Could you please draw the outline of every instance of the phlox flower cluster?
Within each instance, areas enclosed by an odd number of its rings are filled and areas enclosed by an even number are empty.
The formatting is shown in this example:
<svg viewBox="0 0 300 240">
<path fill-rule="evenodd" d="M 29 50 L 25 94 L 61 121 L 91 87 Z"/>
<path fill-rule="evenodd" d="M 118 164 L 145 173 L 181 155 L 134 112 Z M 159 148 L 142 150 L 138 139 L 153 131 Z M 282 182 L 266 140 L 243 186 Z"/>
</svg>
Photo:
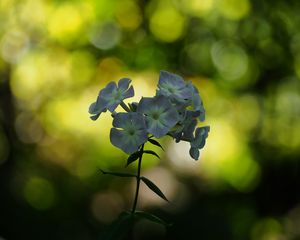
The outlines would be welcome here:
<svg viewBox="0 0 300 240">
<path fill-rule="evenodd" d="M 92 120 L 97 120 L 100 115 L 108 110 L 112 113 L 113 121 L 113 126 L 110 132 L 110 140 L 113 145 L 119 148 L 128 154 L 132 154 L 139 150 L 140 147 L 152 137 L 159 138 L 166 136 L 170 136 L 177 142 L 182 141 L 186 141 L 190 143 L 190 156 L 196 160 L 199 158 L 199 150 L 203 148 L 210 129 L 208 126 L 197 127 L 198 121 L 203 122 L 205 119 L 205 111 L 201 97 L 197 89 L 190 81 L 186 81 L 178 75 L 165 71 L 161 71 L 155 96 L 151 97 L 142 97 L 139 102 L 133 102 L 126 105 L 123 100 L 134 96 L 134 91 L 133 86 L 130 86 L 131 80 L 127 78 L 122 78 L 118 83 L 110 82 L 105 88 L 101 90 L 95 102 L 90 105 L 89 111 Z M 126 112 L 116 112 L 115 110 L 120 104 Z"/>
</svg>

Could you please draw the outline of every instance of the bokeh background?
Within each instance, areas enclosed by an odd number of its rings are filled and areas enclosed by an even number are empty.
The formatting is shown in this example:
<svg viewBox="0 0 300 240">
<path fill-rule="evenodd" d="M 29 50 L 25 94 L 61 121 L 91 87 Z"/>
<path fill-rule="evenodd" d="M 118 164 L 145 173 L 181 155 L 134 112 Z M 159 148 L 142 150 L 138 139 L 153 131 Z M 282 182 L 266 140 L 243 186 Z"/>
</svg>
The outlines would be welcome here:
<svg viewBox="0 0 300 240">
<path fill-rule="evenodd" d="M 139 100 L 141 96 L 154 96 L 160 69 L 177 73 L 192 81 L 199 88 L 207 113 L 206 121 L 201 125 L 211 125 L 211 131 L 199 161 L 192 160 L 188 153 L 189 146 L 183 143 L 176 144 L 169 138 L 160 139 L 166 150 L 160 153 L 161 161 L 148 156 L 143 162 L 143 174 L 153 180 L 172 202 L 167 204 L 143 186 L 138 208 L 156 214 L 175 225 L 168 229 L 146 221 L 135 224 L 133 239 L 208 239 L 295 240 L 300 239 L 300 72 L 300 2 L 296 0 L 283 1 L 277 0 L 105 0 L 0 0 L 0 232 L 0 240 L 27 239 L 87 240 L 98 239 L 105 227 L 123 211 L 131 207 L 134 191 L 134 181 L 100 174 L 98 169 L 135 171 L 135 165 L 124 170 L 126 155 L 109 143 L 111 116 L 106 112 L 96 123 L 89 119 L 88 108 L 102 88 L 110 81 L 128 77 L 132 79 L 136 94 L 133 100 Z"/>
</svg>

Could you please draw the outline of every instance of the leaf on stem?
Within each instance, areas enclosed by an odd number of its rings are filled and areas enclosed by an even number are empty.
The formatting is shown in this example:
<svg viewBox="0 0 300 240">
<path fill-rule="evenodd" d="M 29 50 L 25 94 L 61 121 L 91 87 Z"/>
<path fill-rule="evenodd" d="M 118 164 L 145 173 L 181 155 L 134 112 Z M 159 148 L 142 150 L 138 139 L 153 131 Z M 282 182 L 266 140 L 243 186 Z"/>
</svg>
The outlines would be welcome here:
<svg viewBox="0 0 300 240">
<path fill-rule="evenodd" d="M 159 155 L 153 151 L 151 150 L 144 150 L 143 153 L 145 153 L 153 155 L 159 158 L 160 159 Z"/>
<path fill-rule="evenodd" d="M 148 141 L 152 144 L 159 147 L 163 150 L 164 150 L 164 149 L 159 142 L 153 139 L 149 138 L 148 137 Z"/>
<path fill-rule="evenodd" d="M 139 218 L 143 218 L 159 224 L 161 224 L 167 227 L 173 225 L 171 224 L 166 222 L 160 218 L 152 214 L 145 212 L 141 211 L 137 211 L 133 214 Z"/>
<path fill-rule="evenodd" d="M 103 174 L 107 174 L 116 176 L 121 177 L 136 177 L 136 175 L 128 173 L 113 172 L 103 171 L 101 168 L 100 170 Z"/>
<path fill-rule="evenodd" d="M 112 223 L 104 232 L 101 237 L 101 239 L 106 240 L 119 240 L 123 239 L 130 230 L 134 221 L 134 218 L 133 218 L 131 213 L 129 212 L 122 212 L 116 220 L 112 222 Z"/>
<path fill-rule="evenodd" d="M 142 152 L 140 151 L 136 151 L 138 152 L 135 152 L 129 156 L 127 160 L 126 167 L 138 159 L 142 154 Z"/>
<path fill-rule="evenodd" d="M 154 192 L 163 199 L 167 201 L 168 203 L 169 201 L 162 192 L 152 181 L 145 177 L 141 177 L 140 179 Z"/>
</svg>

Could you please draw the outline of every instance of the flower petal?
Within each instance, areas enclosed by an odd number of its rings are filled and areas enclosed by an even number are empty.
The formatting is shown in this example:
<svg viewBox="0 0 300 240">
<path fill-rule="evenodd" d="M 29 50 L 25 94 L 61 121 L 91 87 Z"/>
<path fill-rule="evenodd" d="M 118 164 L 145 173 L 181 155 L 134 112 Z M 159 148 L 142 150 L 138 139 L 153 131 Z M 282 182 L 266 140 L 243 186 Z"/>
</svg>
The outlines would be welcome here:
<svg viewBox="0 0 300 240">
<path fill-rule="evenodd" d="M 190 155 L 193 159 L 198 160 L 199 158 L 200 153 L 198 149 L 198 148 L 191 147 L 189 151 Z"/>
<path fill-rule="evenodd" d="M 111 129 L 110 136 L 111 143 L 115 146 L 121 149 L 126 153 L 130 154 L 138 150 L 139 146 L 147 141 L 148 137 L 145 121 L 143 115 L 140 113 L 132 112 L 126 113 L 118 113 L 114 115 L 113 125 L 114 127 L 123 128 L 122 130 L 114 128 Z"/>
<path fill-rule="evenodd" d="M 170 102 L 165 96 L 156 96 L 153 98 L 142 98 L 138 106 L 137 111 L 145 115 L 147 129 L 149 133 L 153 134 L 155 137 L 159 138 L 167 134 L 170 129 L 178 122 L 179 118 L 177 111 Z"/>
<path fill-rule="evenodd" d="M 146 117 L 146 123 L 148 132 L 152 134 L 157 138 L 161 138 L 163 136 L 167 134 L 170 128 L 162 124 L 160 121 L 156 120 L 152 120 L 148 118 L 148 120 Z"/>
<path fill-rule="evenodd" d="M 206 139 L 208 136 L 208 132 L 210 131 L 210 127 L 208 126 L 204 126 L 206 127 L 201 127 L 196 129 L 195 136 L 194 140 L 191 143 L 191 147 L 194 147 L 200 149 L 204 147 L 206 140 Z"/>
<path fill-rule="evenodd" d="M 105 88 L 100 91 L 99 95 L 100 99 L 110 99 L 113 91 L 116 91 L 117 87 L 116 83 L 114 82 L 110 82 Z"/>
<path fill-rule="evenodd" d="M 123 91 L 123 92 L 127 90 L 131 82 L 132 81 L 128 78 L 123 78 L 119 80 L 118 84 L 118 88 L 122 91 Z"/>
<path fill-rule="evenodd" d="M 115 128 L 112 128 L 110 132 L 110 140 L 113 145 L 121 149 L 128 154 L 130 154 L 138 150 L 138 146 L 131 144 L 129 140 L 127 138 L 126 132 L 123 130 L 119 130 Z"/>
<path fill-rule="evenodd" d="M 123 99 L 129 98 L 134 96 L 134 91 L 133 86 L 129 86 L 131 87 L 122 94 Z"/>
<path fill-rule="evenodd" d="M 142 114 L 141 113 L 131 112 L 127 113 L 123 112 L 119 113 L 117 113 L 114 117 L 113 123 L 112 123 L 114 127 L 116 127 L 126 129 L 129 127 L 127 126 L 133 127 L 138 130 L 143 129 L 146 127 L 144 118 Z"/>
<path fill-rule="evenodd" d="M 188 86 L 192 93 L 192 99 L 191 104 L 194 110 L 198 111 L 200 112 L 199 116 L 199 120 L 202 121 L 206 120 L 205 119 L 205 110 L 203 106 L 203 102 L 200 96 L 199 92 L 195 86 L 190 82 L 189 81 Z"/>
<path fill-rule="evenodd" d="M 167 86 L 173 86 L 177 88 L 181 88 L 185 86 L 185 82 L 183 78 L 180 76 L 176 74 L 175 74 L 162 70 L 160 73 L 158 85 L 162 87 Z"/>
</svg>

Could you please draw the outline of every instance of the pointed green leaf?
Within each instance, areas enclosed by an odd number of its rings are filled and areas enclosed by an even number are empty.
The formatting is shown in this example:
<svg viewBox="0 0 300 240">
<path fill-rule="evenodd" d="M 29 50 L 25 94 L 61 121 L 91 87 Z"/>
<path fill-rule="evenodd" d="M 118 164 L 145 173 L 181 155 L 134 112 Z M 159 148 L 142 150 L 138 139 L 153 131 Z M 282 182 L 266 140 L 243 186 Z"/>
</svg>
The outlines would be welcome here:
<svg viewBox="0 0 300 240">
<path fill-rule="evenodd" d="M 148 141 L 152 144 L 159 147 L 163 150 L 164 150 L 164 149 L 159 142 L 153 139 L 149 138 Z"/>
<path fill-rule="evenodd" d="M 137 211 L 133 214 L 139 218 L 143 218 L 159 224 L 161 224 L 165 226 L 171 226 L 172 224 L 166 222 L 160 218 L 152 214 L 145 212 L 141 211 Z"/>
<path fill-rule="evenodd" d="M 159 155 L 153 151 L 151 150 L 144 150 L 143 153 L 145 153 L 153 155 L 159 158 L 160 159 Z"/>
<path fill-rule="evenodd" d="M 128 157 L 126 167 L 131 164 L 131 163 L 135 161 L 141 156 L 142 152 L 138 151 L 136 152 L 135 152 Z"/>
<path fill-rule="evenodd" d="M 100 169 L 100 170 L 103 174 L 107 174 L 116 176 L 121 177 L 136 177 L 136 175 L 128 173 L 113 172 L 104 171 Z"/>
<path fill-rule="evenodd" d="M 101 239 L 106 240 L 120 240 L 124 238 L 128 233 L 132 227 L 134 220 L 131 213 L 127 212 L 122 212 L 116 220 L 112 222 L 110 226 L 105 230 L 101 237 Z"/>
<path fill-rule="evenodd" d="M 141 177 L 141 180 L 154 192 L 163 199 L 167 201 L 168 202 L 169 202 L 168 200 L 162 192 L 152 181 L 145 177 Z"/>
</svg>

